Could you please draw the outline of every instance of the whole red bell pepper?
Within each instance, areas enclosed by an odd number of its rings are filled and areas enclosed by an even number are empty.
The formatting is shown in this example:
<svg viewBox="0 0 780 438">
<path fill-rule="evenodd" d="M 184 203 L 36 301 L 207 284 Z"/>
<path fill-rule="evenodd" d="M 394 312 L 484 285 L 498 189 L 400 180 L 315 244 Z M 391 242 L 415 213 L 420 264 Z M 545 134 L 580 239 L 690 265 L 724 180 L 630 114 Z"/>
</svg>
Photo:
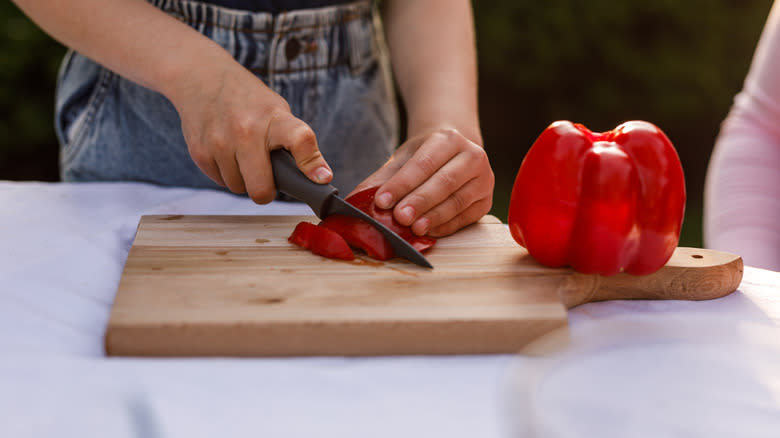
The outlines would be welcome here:
<svg viewBox="0 0 780 438">
<path fill-rule="evenodd" d="M 558 120 L 542 132 L 523 160 L 512 189 L 508 217 L 509 230 L 514 239 L 542 264 L 553 267 L 570 266 L 579 272 L 612 275 L 623 272 L 635 275 L 649 274 L 658 270 L 669 260 L 678 243 L 683 219 L 686 195 L 683 171 L 677 152 L 665 134 L 653 124 L 642 121 L 627 122 L 610 131 L 601 133 L 591 132 L 586 126 Z"/>
</svg>

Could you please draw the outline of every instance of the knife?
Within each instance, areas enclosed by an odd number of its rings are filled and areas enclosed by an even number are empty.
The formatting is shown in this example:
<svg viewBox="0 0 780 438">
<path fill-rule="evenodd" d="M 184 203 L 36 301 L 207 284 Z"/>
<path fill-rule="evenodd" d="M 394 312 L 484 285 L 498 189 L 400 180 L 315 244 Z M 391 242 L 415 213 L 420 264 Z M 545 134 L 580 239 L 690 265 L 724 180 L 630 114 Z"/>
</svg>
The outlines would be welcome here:
<svg viewBox="0 0 780 438">
<path fill-rule="evenodd" d="M 426 258 L 408 242 L 384 225 L 338 196 L 338 189 L 329 184 L 319 184 L 312 181 L 299 170 L 293 156 L 285 149 L 275 149 L 270 152 L 274 180 L 277 190 L 302 201 L 309 205 L 317 217 L 323 219 L 333 214 L 339 214 L 358 218 L 370 223 L 387 238 L 396 255 L 423 267 L 434 268 Z"/>
</svg>

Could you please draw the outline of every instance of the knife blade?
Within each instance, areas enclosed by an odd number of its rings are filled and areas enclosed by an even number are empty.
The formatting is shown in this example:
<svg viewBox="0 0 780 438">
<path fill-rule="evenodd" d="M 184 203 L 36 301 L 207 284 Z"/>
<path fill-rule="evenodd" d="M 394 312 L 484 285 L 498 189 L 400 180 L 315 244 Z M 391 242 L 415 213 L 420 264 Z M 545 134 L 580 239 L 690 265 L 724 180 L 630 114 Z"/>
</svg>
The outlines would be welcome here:
<svg viewBox="0 0 780 438">
<path fill-rule="evenodd" d="M 329 184 L 319 184 L 312 181 L 301 172 L 298 168 L 294 158 L 287 149 L 274 149 L 270 154 L 274 180 L 277 190 L 302 201 L 309 205 L 320 220 L 334 214 L 340 214 L 358 218 L 370 223 L 387 238 L 396 255 L 424 267 L 433 268 L 429 261 L 409 243 L 387 227 L 370 216 L 347 202 L 338 195 L 338 189 Z"/>
</svg>

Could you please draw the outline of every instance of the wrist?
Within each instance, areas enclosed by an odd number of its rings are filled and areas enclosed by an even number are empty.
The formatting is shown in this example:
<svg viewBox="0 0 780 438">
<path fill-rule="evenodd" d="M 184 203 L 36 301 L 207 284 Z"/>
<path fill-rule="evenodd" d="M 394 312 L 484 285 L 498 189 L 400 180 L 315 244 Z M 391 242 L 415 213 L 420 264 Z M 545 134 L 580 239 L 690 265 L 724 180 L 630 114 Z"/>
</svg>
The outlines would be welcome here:
<svg viewBox="0 0 780 438">
<path fill-rule="evenodd" d="M 205 50 L 196 49 L 193 45 L 188 46 L 188 50 L 184 50 L 169 57 L 160 67 L 158 75 L 159 92 L 164 95 L 178 108 L 181 102 L 187 101 L 194 95 L 203 94 L 204 90 L 210 86 L 218 86 L 225 80 L 225 76 L 231 74 L 231 70 L 237 68 L 244 70 L 226 51 L 210 40 L 202 41 L 202 43 L 208 46 Z"/>
<path fill-rule="evenodd" d="M 444 89 L 425 92 L 411 93 L 404 99 L 408 116 L 408 123 L 407 134 L 409 138 L 444 129 L 454 129 L 471 141 L 481 146 L 483 145 L 476 100 L 476 93 L 466 92 L 456 87 L 451 87 Z"/>
<path fill-rule="evenodd" d="M 426 120 L 414 119 L 410 117 L 407 132 L 407 138 L 411 138 L 428 135 L 435 132 L 440 131 L 455 130 L 469 140 L 483 148 L 484 146 L 481 131 L 479 125 L 478 120 L 462 120 L 444 119 Z"/>
</svg>

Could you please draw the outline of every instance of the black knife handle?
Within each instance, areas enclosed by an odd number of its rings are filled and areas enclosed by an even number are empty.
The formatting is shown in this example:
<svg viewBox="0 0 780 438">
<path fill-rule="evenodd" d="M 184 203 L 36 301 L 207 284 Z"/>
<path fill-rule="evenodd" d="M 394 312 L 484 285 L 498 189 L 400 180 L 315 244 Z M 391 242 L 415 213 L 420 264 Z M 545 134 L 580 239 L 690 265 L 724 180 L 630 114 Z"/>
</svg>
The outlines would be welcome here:
<svg viewBox="0 0 780 438">
<path fill-rule="evenodd" d="M 317 216 L 320 217 L 322 212 L 331 196 L 338 193 L 338 190 L 330 184 L 319 184 L 312 181 L 300 171 L 291 153 L 285 149 L 279 149 L 271 150 L 270 155 L 275 185 L 277 190 L 300 200 L 309 205 Z"/>
</svg>

